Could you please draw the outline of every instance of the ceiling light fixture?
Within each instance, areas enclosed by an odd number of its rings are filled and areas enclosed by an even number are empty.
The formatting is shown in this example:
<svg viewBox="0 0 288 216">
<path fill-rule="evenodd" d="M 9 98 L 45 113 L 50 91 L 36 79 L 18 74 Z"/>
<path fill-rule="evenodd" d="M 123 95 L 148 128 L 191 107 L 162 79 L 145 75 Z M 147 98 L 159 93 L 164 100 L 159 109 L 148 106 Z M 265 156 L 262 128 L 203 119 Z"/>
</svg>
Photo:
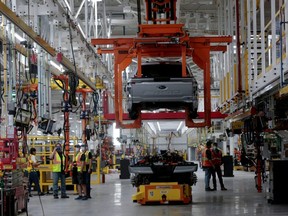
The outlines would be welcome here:
<svg viewBox="0 0 288 216">
<path fill-rule="evenodd" d="M 150 128 L 153 132 L 155 135 L 156 133 L 156 129 L 153 123 L 151 122 L 149 122 L 147 123 Z"/>
<path fill-rule="evenodd" d="M 158 130 L 161 131 L 160 125 L 159 122 L 157 122 Z"/>
<path fill-rule="evenodd" d="M 86 35 L 83 30 L 79 23 L 77 24 L 79 25 L 77 25 L 83 37 L 86 39 Z"/>
<path fill-rule="evenodd" d="M 64 0 L 65 3 L 70 12 L 71 12 L 71 8 L 67 0 Z"/>
<path fill-rule="evenodd" d="M 50 66 L 51 65 L 55 68 L 61 72 L 64 72 L 64 70 L 62 66 L 63 65 L 60 65 L 51 60 L 48 62 L 50 62 Z"/>
<path fill-rule="evenodd" d="M 180 131 L 179 130 L 181 127 L 183 123 L 183 121 L 181 121 L 178 126 L 176 131 Z"/>
<path fill-rule="evenodd" d="M 26 40 L 17 33 L 14 34 L 14 35 L 16 39 L 18 39 L 21 43 L 21 41 L 25 41 Z"/>
</svg>

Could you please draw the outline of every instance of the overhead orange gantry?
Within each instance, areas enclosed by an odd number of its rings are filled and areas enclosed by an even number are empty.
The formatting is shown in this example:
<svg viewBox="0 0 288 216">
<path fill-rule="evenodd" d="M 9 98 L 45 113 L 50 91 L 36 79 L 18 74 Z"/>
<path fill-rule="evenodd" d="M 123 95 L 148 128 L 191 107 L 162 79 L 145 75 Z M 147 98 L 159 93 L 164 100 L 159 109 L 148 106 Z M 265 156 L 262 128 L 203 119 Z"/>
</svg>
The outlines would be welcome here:
<svg viewBox="0 0 288 216">
<path fill-rule="evenodd" d="M 100 54 L 114 54 L 114 72 L 115 96 L 114 100 L 115 106 L 115 119 L 117 127 L 126 128 L 141 128 L 141 112 L 137 119 L 132 123 L 126 124 L 123 123 L 123 109 L 122 102 L 123 98 L 122 93 L 122 73 L 132 62 L 132 58 L 137 58 L 138 68 L 137 77 L 141 77 L 141 63 L 142 57 L 182 57 L 182 76 L 186 77 L 186 57 L 192 57 L 194 63 L 198 65 L 204 72 L 204 122 L 195 122 L 188 117 L 188 112 L 186 109 L 186 115 L 185 122 L 187 127 L 200 127 L 211 126 L 211 117 L 210 70 L 210 51 L 218 51 L 225 52 L 227 48 L 227 43 L 232 42 L 232 36 L 198 37 L 189 37 L 188 33 L 184 29 L 184 24 L 141 24 L 139 27 L 138 37 L 132 38 L 126 38 L 92 39 L 91 42 L 93 46 L 110 45 L 114 45 L 110 48 L 105 48 L 99 47 L 96 51 Z M 160 19 L 154 19 L 150 14 L 146 14 L 146 16 L 155 23 L 160 21 Z M 146 0 L 146 2 L 156 4 L 157 1 L 150 0 Z M 152 9 L 154 16 L 155 14 L 156 7 Z M 163 20 L 168 23 L 167 17 L 161 21 Z M 176 0 L 172 1 L 176 4 Z M 172 7 L 176 10 L 174 6 Z"/>
</svg>

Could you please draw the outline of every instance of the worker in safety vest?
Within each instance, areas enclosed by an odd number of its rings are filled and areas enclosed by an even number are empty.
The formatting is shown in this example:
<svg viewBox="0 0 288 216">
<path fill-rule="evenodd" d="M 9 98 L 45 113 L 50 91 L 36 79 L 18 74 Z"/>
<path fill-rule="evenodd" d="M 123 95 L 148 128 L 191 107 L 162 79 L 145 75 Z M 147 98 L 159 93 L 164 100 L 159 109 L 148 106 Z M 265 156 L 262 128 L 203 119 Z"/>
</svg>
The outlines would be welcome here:
<svg viewBox="0 0 288 216">
<path fill-rule="evenodd" d="M 81 147 L 80 152 L 76 155 L 77 173 L 78 173 L 77 177 L 78 183 L 77 185 L 78 197 L 74 199 L 77 200 L 86 200 L 88 199 L 87 195 L 86 184 L 86 178 L 85 174 L 86 170 L 86 162 L 85 151 L 85 147 Z"/>
<path fill-rule="evenodd" d="M 26 170 L 28 174 L 29 179 L 29 183 L 28 188 L 29 196 L 32 197 L 31 190 L 32 183 L 34 183 L 35 186 L 38 192 L 39 197 L 40 196 L 44 195 L 44 193 L 42 193 L 40 188 L 39 181 L 38 171 L 38 167 L 41 163 L 37 161 L 36 156 L 36 150 L 35 148 L 31 148 L 30 151 L 30 153 L 28 157 L 27 168 Z"/>
<path fill-rule="evenodd" d="M 212 156 L 211 147 L 212 143 L 209 139 L 206 144 L 206 148 L 203 150 L 202 155 L 202 167 L 205 172 L 205 191 L 212 191 L 214 190 L 210 188 L 210 181 L 212 173 L 214 170 L 214 165 L 212 161 Z"/>
<path fill-rule="evenodd" d="M 92 165 L 92 153 L 89 151 L 87 143 L 86 145 L 82 145 L 81 148 L 83 148 L 83 153 L 85 154 L 85 158 L 86 170 L 84 173 L 85 175 L 87 196 L 87 198 L 92 198 L 90 193 L 91 191 L 91 181 Z"/>
<path fill-rule="evenodd" d="M 212 160 L 214 167 L 214 172 L 212 174 L 212 179 L 214 188 L 212 189 L 217 190 L 216 175 L 217 174 L 221 188 L 221 190 L 227 190 L 224 186 L 222 175 L 221 167 L 222 163 L 222 150 L 219 148 L 217 143 L 213 143 L 212 156 Z"/>
<path fill-rule="evenodd" d="M 66 189 L 65 174 L 64 170 L 65 164 L 65 156 L 62 150 L 62 146 L 60 142 L 58 142 L 55 147 L 51 155 L 50 156 L 50 160 L 52 160 L 52 164 L 53 190 L 54 199 L 58 199 L 58 184 L 59 178 L 61 181 L 61 198 L 69 198 L 66 193 Z"/>
</svg>

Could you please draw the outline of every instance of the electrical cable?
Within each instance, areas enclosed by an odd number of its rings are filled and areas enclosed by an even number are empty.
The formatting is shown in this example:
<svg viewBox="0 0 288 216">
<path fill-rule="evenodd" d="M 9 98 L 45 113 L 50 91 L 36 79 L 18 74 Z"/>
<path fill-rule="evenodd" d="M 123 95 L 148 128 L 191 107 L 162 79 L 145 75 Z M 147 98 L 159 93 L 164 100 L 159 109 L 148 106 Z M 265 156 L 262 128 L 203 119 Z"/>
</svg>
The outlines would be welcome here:
<svg viewBox="0 0 288 216">
<path fill-rule="evenodd" d="M 75 58 L 73 46 L 73 41 L 72 34 L 71 23 L 72 21 L 69 16 L 69 11 L 67 7 L 67 11 L 66 14 L 67 20 L 69 27 L 69 28 L 70 44 L 72 53 L 73 61 L 74 68 L 75 72 L 76 77 L 77 75 L 77 70 Z"/>
<path fill-rule="evenodd" d="M 41 206 L 42 211 L 42 215 L 45 216 L 44 208 L 43 205 L 42 200 L 40 195 L 38 195 L 40 204 Z"/>
<path fill-rule="evenodd" d="M 92 112 L 94 116 L 98 116 L 98 104 L 100 96 L 99 96 L 98 92 L 94 91 L 92 94 L 93 106 L 93 110 Z"/>
<path fill-rule="evenodd" d="M 72 111 L 72 113 L 77 113 L 77 112 L 81 106 L 80 104 L 76 109 L 75 111 Z"/>
<path fill-rule="evenodd" d="M 59 111 L 52 112 L 52 114 L 56 114 L 62 112 L 61 110 L 57 110 Z"/>
<path fill-rule="evenodd" d="M 58 87 L 65 92 L 66 92 L 68 91 L 64 88 L 64 84 L 62 80 L 58 80 L 62 83 L 62 87 L 54 78 L 53 80 Z"/>
<path fill-rule="evenodd" d="M 19 85 L 16 93 L 17 107 L 21 108 L 21 102 L 24 96 L 24 95 L 23 91 L 20 91 L 21 87 L 22 87 L 21 80 L 21 75 L 20 77 L 21 72 L 20 67 L 21 69 L 21 63 L 19 58 L 18 65 L 18 79 Z M 20 92 L 21 92 L 21 96 L 19 97 Z"/>
<path fill-rule="evenodd" d="M 71 73 L 69 73 L 69 85 L 70 89 L 69 100 L 70 104 L 75 105 L 73 106 L 77 106 L 76 91 L 79 84 L 79 79 L 75 74 Z"/>
<path fill-rule="evenodd" d="M 77 75 L 77 70 L 75 56 L 73 45 L 73 43 L 72 30 L 71 25 L 73 21 L 71 20 L 69 16 L 69 11 L 67 7 L 67 9 L 66 16 L 69 28 L 69 36 L 71 49 L 73 61 L 73 65 L 74 67 L 75 73 L 69 73 L 69 80 L 70 94 L 69 96 L 70 104 L 77 106 L 76 93 L 76 88 L 78 87 L 79 83 L 79 79 Z"/>
</svg>

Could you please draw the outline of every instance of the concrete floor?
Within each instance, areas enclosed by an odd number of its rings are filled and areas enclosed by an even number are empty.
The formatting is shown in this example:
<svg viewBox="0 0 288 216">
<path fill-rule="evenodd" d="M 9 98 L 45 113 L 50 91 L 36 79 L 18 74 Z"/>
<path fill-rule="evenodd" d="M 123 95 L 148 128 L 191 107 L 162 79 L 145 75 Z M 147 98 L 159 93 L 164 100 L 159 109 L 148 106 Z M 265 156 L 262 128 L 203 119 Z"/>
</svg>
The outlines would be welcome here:
<svg viewBox="0 0 288 216">
<path fill-rule="evenodd" d="M 193 200 L 192 204 L 186 205 L 150 205 L 142 206 L 131 201 L 131 195 L 137 190 L 130 185 L 130 180 L 120 180 L 118 174 L 112 174 L 106 175 L 106 183 L 99 185 L 93 185 L 91 193 L 92 199 L 85 201 L 80 201 L 74 200 L 75 196 L 72 191 L 68 191 L 70 198 L 55 200 L 52 195 L 48 195 L 42 196 L 40 201 L 38 196 L 34 196 L 29 200 L 28 213 L 29 216 L 39 216 L 43 215 L 48 216 L 54 215 L 69 216 L 93 215 L 104 216 L 110 215 L 121 216 L 193 216 L 211 215 L 215 216 L 250 215 L 273 216 L 288 215 L 288 205 L 274 205 L 268 204 L 265 198 L 265 193 L 257 193 L 254 183 L 254 172 L 234 171 L 234 177 L 228 177 L 224 178 L 224 183 L 228 191 L 222 191 L 204 192 L 204 174 L 202 170 L 197 171 L 198 181 L 197 185 L 193 187 Z M 41 207 L 42 202 L 44 214 Z M 26 215 L 25 212 L 20 215 Z"/>
</svg>

